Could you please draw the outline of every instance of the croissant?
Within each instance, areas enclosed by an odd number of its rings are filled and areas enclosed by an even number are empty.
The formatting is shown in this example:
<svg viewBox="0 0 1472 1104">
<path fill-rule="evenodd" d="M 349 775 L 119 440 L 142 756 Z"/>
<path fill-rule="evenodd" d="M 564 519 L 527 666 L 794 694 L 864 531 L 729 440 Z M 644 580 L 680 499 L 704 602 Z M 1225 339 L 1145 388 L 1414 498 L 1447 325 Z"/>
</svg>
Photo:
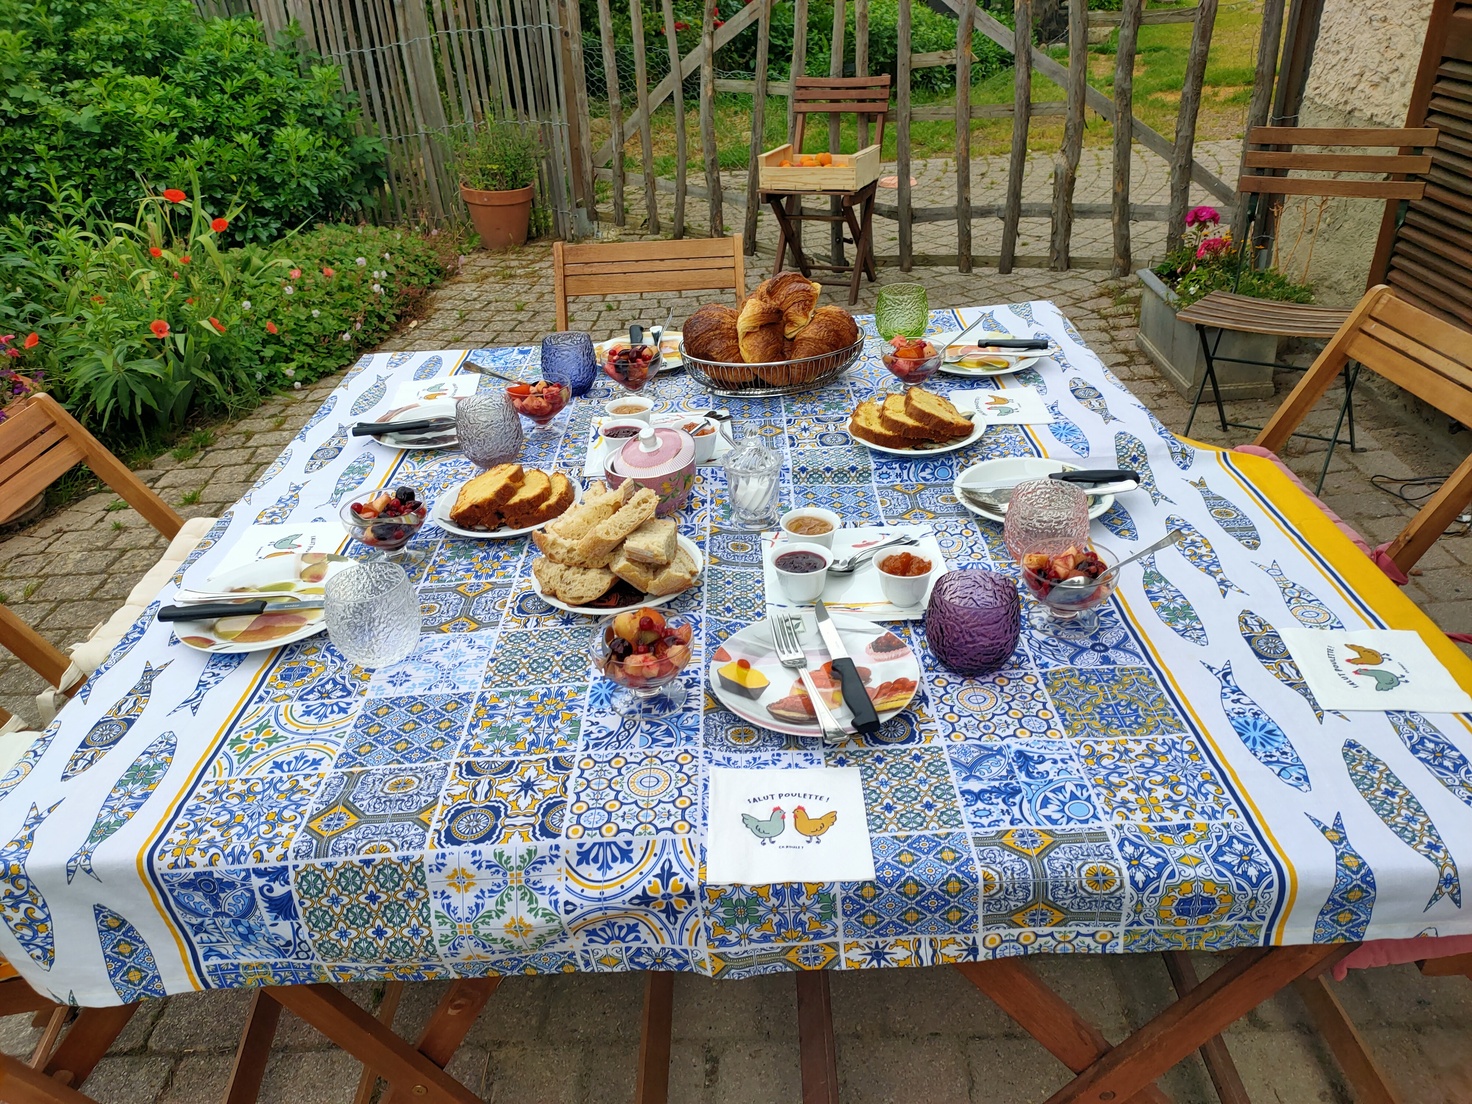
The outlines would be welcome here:
<svg viewBox="0 0 1472 1104">
<path fill-rule="evenodd" d="M 785 337 L 793 338 L 809 323 L 816 308 L 821 286 L 797 272 L 785 272 L 766 280 L 755 289 L 753 296 L 779 307 L 783 313 L 783 332 Z"/>
<path fill-rule="evenodd" d="M 738 312 L 732 307 L 722 304 L 707 304 L 694 312 L 685 322 L 682 331 L 685 348 L 691 355 L 700 359 L 725 364 L 742 361 L 738 339 L 737 326 Z"/>
<path fill-rule="evenodd" d="M 737 322 L 738 341 L 743 360 L 748 364 L 781 361 L 784 356 L 783 314 L 780 308 L 754 295 L 749 297 L 740 312 Z"/>
<path fill-rule="evenodd" d="M 849 312 L 838 306 L 828 305 L 819 308 L 814 312 L 811 321 L 791 340 L 786 343 L 786 359 L 795 362 L 846 349 L 859 339 L 858 325 Z M 774 386 L 806 384 L 817 378 L 827 367 L 819 362 L 808 364 L 795 363 L 783 366 L 781 373 L 762 373 L 764 380 Z M 772 378 L 780 374 L 782 379 Z"/>
</svg>

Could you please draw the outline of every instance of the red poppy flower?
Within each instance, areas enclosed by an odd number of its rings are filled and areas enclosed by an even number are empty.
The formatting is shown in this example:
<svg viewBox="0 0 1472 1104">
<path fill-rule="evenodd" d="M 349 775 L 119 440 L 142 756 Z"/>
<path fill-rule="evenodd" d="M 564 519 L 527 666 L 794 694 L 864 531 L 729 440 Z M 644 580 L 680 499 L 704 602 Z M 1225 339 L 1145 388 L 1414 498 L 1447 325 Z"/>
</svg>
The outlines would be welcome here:
<svg viewBox="0 0 1472 1104">
<path fill-rule="evenodd" d="M 229 226 L 228 220 L 222 217 L 217 217 L 210 222 L 211 230 L 217 233 L 223 233 Z"/>
<path fill-rule="evenodd" d="M 273 321 L 266 321 L 266 328 L 268 332 L 274 335 L 279 332 L 278 328 Z"/>
<path fill-rule="evenodd" d="M 189 264 L 191 259 L 190 255 L 186 254 L 179 258 L 181 264 Z"/>
<path fill-rule="evenodd" d="M 185 301 L 186 305 L 194 305 L 194 297 L 188 297 Z"/>
<path fill-rule="evenodd" d="M 211 325 L 220 333 L 226 333 L 226 328 L 219 321 L 216 317 L 211 316 L 208 320 Z"/>
<path fill-rule="evenodd" d="M 331 278 L 335 276 L 335 271 L 330 267 L 323 267 L 322 272 L 323 276 L 327 278 Z"/>
<path fill-rule="evenodd" d="M 294 268 L 289 271 L 289 278 L 295 280 L 300 279 L 301 275 L 301 270 L 298 268 Z"/>
<path fill-rule="evenodd" d="M 39 343 L 40 339 L 38 333 L 32 332 L 24 339 L 23 345 L 27 350 L 35 347 Z"/>
<path fill-rule="evenodd" d="M 101 303 L 105 301 L 103 296 L 99 295 L 95 295 L 91 297 L 93 303 Z"/>
<path fill-rule="evenodd" d="M 149 250 L 150 255 L 154 258 L 160 258 L 162 255 L 162 250 L 158 247 L 151 247 Z"/>
<path fill-rule="evenodd" d="M 165 189 L 162 194 L 165 199 L 173 203 L 181 203 L 187 201 L 187 194 L 181 190 L 175 188 Z"/>
<path fill-rule="evenodd" d="M 674 25 L 676 32 L 687 30 L 690 28 L 690 24 L 683 21 L 676 21 Z"/>
<path fill-rule="evenodd" d="M 170 332 L 170 326 L 165 320 L 155 320 L 150 324 L 149 328 L 154 336 L 162 340 L 168 336 Z"/>
</svg>

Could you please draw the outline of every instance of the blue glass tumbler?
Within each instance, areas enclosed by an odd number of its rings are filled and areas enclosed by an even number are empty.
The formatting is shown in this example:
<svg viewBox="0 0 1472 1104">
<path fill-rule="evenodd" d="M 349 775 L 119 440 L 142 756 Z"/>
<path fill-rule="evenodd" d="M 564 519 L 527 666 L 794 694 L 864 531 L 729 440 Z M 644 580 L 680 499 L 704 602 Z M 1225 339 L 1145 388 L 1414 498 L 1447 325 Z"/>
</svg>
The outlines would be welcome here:
<svg viewBox="0 0 1472 1104">
<path fill-rule="evenodd" d="M 598 374 L 598 368 L 590 335 L 582 332 L 554 332 L 543 337 L 541 345 L 541 375 L 545 381 L 567 385 L 575 398 L 587 394 Z"/>
</svg>

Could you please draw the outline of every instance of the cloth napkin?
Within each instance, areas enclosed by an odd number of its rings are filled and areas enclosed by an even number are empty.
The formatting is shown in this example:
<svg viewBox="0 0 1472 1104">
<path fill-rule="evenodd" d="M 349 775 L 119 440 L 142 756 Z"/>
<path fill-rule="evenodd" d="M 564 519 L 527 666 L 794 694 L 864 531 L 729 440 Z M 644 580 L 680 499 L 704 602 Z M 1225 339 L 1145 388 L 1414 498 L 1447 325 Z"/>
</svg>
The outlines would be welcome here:
<svg viewBox="0 0 1472 1104">
<path fill-rule="evenodd" d="M 763 885 L 780 882 L 872 881 L 875 873 L 859 769 L 853 768 L 751 769 L 710 768 L 707 852 L 707 881 L 713 884 Z"/>
<path fill-rule="evenodd" d="M 1417 632 L 1402 630 L 1329 631 L 1305 629 L 1281 630 L 1281 636 L 1305 681 L 1323 710 L 1370 711 L 1402 710 L 1432 713 L 1460 713 L 1472 711 L 1472 694 L 1460 687 Z"/>
</svg>

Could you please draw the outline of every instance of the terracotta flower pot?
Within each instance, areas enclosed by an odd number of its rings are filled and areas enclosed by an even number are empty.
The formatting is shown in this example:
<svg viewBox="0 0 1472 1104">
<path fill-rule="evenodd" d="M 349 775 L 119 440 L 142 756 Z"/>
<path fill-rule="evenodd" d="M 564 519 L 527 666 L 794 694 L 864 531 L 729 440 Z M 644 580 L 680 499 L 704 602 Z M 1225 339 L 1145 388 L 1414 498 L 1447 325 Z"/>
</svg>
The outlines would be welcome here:
<svg viewBox="0 0 1472 1104">
<path fill-rule="evenodd" d="M 533 187 L 504 191 L 492 191 L 473 189 L 462 184 L 460 190 L 483 249 L 492 250 L 524 245 L 527 239 L 533 192 Z"/>
</svg>

